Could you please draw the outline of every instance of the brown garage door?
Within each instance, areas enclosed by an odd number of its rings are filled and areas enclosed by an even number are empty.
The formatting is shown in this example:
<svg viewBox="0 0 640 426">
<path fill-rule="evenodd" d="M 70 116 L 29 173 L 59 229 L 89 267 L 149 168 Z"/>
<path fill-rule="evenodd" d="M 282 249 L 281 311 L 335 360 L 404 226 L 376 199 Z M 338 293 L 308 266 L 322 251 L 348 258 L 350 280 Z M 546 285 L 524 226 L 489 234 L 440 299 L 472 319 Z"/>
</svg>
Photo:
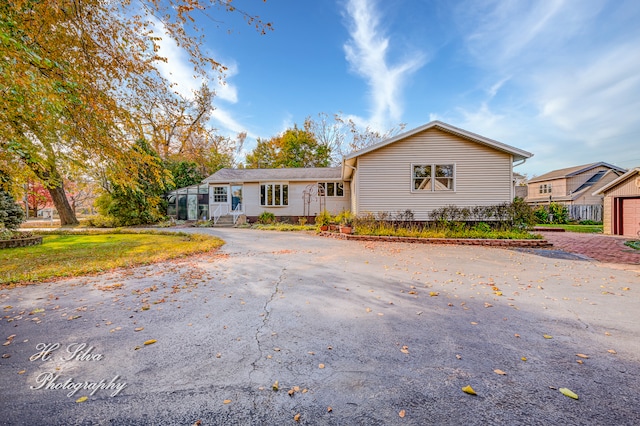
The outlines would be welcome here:
<svg viewBox="0 0 640 426">
<path fill-rule="evenodd" d="M 623 234 L 626 236 L 636 237 L 640 231 L 640 198 L 635 199 L 624 199 L 622 203 L 622 216 L 623 228 L 622 226 Z"/>
</svg>

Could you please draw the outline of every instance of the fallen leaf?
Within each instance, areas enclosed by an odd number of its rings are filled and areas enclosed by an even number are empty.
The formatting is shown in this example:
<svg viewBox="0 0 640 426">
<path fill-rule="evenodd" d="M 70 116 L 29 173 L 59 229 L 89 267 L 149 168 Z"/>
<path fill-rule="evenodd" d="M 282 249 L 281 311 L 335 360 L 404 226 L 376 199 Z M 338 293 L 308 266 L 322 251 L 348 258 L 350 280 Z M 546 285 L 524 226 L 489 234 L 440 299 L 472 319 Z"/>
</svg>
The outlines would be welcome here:
<svg viewBox="0 0 640 426">
<path fill-rule="evenodd" d="M 301 417 L 301 415 L 302 414 L 298 413 L 294 416 L 294 421 L 299 422 Z"/>
<path fill-rule="evenodd" d="M 87 396 L 83 396 L 79 398 L 76 401 L 76 403 L 80 403 L 84 402 L 88 400 L 88 397 Z"/>
<path fill-rule="evenodd" d="M 577 363 L 581 364 L 585 363 L 581 360 L 577 360 Z"/>
<path fill-rule="evenodd" d="M 27 370 L 22 370 L 17 373 L 20 375 L 21 375 L 25 373 L 26 371 Z"/>
<path fill-rule="evenodd" d="M 518 338 L 522 337 L 520 335 L 516 333 L 515 335 L 514 333 L 514 337 Z"/>
<path fill-rule="evenodd" d="M 428 294 L 432 297 L 438 296 L 439 294 L 438 292 L 434 292 L 432 291 Z"/>
<path fill-rule="evenodd" d="M 618 353 L 614 350 L 612 349 L 608 349 L 610 350 L 606 351 L 612 354 L 616 354 Z"/>
<path fill-rule="evenodd" d="M 371 308 L 366 308 L 366 312 L 369 313 L 372 311 Z"/>
<path fill-rule="evenodd" d="M 319 363 L 319 368 L 322 369 L 326 368 L 325 367 L 325 365 L 321 363 L 320 365 Z"/>
<path fill-rule="evenodd" d="M 499 375 L 506 375 L 507 373 L 499 369 L 495 369 L 494 372 L 495 373 Z"/>
<path fill-rule="evenodd" d="M 232 402 L 230 399 L 225 399 L 223 402 L 223 404 L 228 404 Z"/>
<path fill-rule="evenodd" d="M 327 409 L 327 412 L 332 412 L 333 410 L 331 406 L 330 405 Z"/>
<path fill-rule="evenodd" d="M 135 328 L 134 331 L 137 332 L 144 330 L 144 327 L 137 327 L 139 328 Z"/>
<path fill-rule="evenodd" d="M 221 353 L 217 353 L 216 356 L 216 358 L 221 358 Z"/>
<path fill-rule="evenodd" d="M 409 347 L 405 345 L 405 346 L 402 347 L 401 350 L 402 353 L 409 354 L 408 348 Z"/>
<path fill-rule="evenodd" d="M 471 325 L 478 325 L 478 323 L 476 322 L 471 322 Z"/>
<path fill-rule="evenodd" d="M 293 389 L 292 389 L 288 391 L 288 395 L 291 396 L 293 396 L 295 392 Z"/>
<path fill-rule="evenodd" d="M 146 341 L 145 340 L 144 345 L 150 345 L 155 343 L 158 341 L 155 339 L 151 339 Z"/>
<path fill-rule="evenodd" d="M 274 351 L 279 352 L 281 349 L 277 347 L 273 348 Z"/>
<path fill-rule="evenodd" d="M 576 356 L 581 358 L 588 359 L 589 359 L 589 356 L 584 354 L 578 353 L 580 354 L 576 354 Z"/>
<path fill-rule="evenodd" d="M 458 354 L 456 354 L 455 357 L 459 360 L 463 359 L 462 358 L 462 356 Z"/>
<path fill-rule="evenodd" d="M 401 411 L 398 413 L 400 418 L 404 418 L 406 414 L 406 412 L 403 408 L 403 410 L 399 410 Z"/>
<path fill-rule="evenodd" d="M 278 391 L 279 389 L 279 382 L 276 380 L 272 386 L 272 390 L 274 391 Z"/>
<path fill-rule="evenodd" d="M 545 334 L 542 336 L 546 339 L 552 339 L 553 337 L 549 335 Z"/>
<path fill-rule="evenodd" d="M 484 307 L 486 308 L 493 307 L 493 305 L 489 303 L 486 303 L 485 301 Z"/>
<path fill-rule="evenodd" d="M 471 395 L 477 395 L 477 394 L 470 385 L 468 385 L 462 388 L 463 393 L 464 392 Z"/>
<path fill-rule="evenodd" d="M 577 394 L 566 388 L 560 388 L 559 390 L 562 394 L 566 396 L 577 400 L 579 399 Z"/>
<path fill-rule="evenodd" d="M 525 357 L 521 357 L 521 360 L 525 362 L 527 361 L 527 358 Z"/>
</svg>

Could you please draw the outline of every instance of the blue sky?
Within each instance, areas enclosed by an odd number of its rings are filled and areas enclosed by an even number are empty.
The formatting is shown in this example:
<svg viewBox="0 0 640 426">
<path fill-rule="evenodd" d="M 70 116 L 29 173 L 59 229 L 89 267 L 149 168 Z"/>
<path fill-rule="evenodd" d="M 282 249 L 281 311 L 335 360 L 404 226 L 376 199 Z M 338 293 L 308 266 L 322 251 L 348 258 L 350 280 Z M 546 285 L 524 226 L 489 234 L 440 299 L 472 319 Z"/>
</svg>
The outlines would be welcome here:
<svg viewBox="0 0 640 426">
<path fill-rule="evenodd" d="M 212 124 L 223 134 L 232 135 L 245 130 L 249 136 L 245 149 L 254 148 L 256 137 L 268 138 L 319 113 L 340 113 L 362 124 L 383 130 L 404 122 L 409 130 L 436 119 L 534 153 L 534 157 L 514 170 L 532 176 L 559 168 L 601 161 L 627 168 L 640 166 L 640 4 L 637 0 L 473 0 L 465 1 L 443 0 L 236 0 L 233 4 L 272 23 L 275 30 L 261 36 L 237 16 L 220 12 L 215 15 L 217 23 L 203 15 L 198 23 L 206 28 L 206 46 L 212 57 L 228 67 L 225 86 L 217 86 Z M 161 52 L 169 57 L 170 77 L 186 92 L 197 85 L 179 52 L 167 47 Z"/>
</svg>

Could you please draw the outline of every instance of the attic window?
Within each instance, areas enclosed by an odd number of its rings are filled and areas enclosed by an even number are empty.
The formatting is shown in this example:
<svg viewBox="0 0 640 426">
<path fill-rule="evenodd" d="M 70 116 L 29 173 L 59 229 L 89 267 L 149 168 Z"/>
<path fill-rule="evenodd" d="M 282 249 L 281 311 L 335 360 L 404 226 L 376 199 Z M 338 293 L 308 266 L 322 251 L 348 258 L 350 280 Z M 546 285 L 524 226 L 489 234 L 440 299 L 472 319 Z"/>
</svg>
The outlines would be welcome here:
<svg viewBox="0 0 640 426">
<path fill-rule="evenodd" d="M 455 187 L 455 166 L 452 164 L 424 164 L 420 165 L 412 165 L 412 191 L 453 191 Z"/>
</svg>

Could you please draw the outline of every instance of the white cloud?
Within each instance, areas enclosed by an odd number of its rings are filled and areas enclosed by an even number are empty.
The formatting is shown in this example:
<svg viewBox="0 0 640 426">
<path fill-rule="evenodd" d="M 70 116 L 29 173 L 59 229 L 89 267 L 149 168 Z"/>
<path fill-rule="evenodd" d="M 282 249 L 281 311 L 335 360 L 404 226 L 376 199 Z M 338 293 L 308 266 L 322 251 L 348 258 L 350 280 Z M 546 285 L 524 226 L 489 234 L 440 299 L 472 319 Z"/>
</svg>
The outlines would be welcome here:
<svg viewBox="0 0 640 426">
<path fill-rule="evenodd" d="M 499 81 L 484 89 L 488 97 L 476 101 L 475 105 L 458 108 L 458 122 L 472 130 L 500 140 L 500 134 L 506 135 L 503 141 L 531 151 L 537 155 L 530 162 L 536 165 L 538 174 L 551 169 L 598 161 L 605 161 L 628 167 L 636 165 L 628 163 L 629 153 L 638 162 L 637 140 L 640 136 L 640 122 L 636 119 L 640 106 L 640 56 L 636 55 L 640 41 L 640 29 L 637 25 L 640 13 L 634 2 L 595 0 L 576 1 L 564 0 L 506 2 L 497 0 L 472 0 L 456 9 L 456 20 L 471 61 L 481 81 Z"/>
<path fill-rule="evenodd" d="M 346 58 L 353 70 L 367 81 L 372 102 L 371 109 L 371 117 L 366 120 L 370 126 L 381 130 L 390 125 L 397 124 L 401 119 L 403 111 L 401 98 L 403 85 L 408 77 L 425 64 L 425 55 L 420 52 L 406 52 L 407 59 L 395 65 L 388 64 L 387 56 L 389 49 L 389 39 L 380 28 L 380 18 L 372 0 L 348 0 L 346 7 L 346 12 L 351 21 L 348 26 L 351 38 L 344 46 Z"/>
</svg>

